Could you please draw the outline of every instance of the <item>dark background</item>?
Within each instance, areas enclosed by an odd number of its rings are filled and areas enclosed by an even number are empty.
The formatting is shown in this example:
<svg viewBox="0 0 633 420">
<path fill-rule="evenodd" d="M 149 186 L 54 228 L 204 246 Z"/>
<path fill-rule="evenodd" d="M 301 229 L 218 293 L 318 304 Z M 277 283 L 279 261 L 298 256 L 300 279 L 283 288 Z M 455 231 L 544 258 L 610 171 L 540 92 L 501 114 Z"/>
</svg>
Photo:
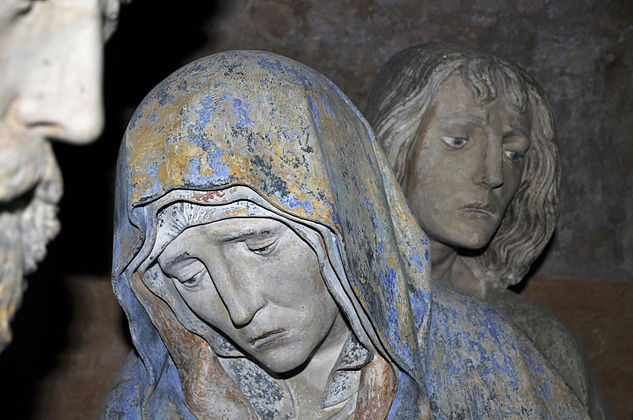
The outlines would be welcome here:
<svg viewBox="0 0 633 420">
<path fill-rule="evenodd" d="M 109 289 L 114 169 L 120 139 L 131 114 L 147 92 L 170 73 L 195 58 L 230 49 L 261 49 L 280 53 L 307 64 L 325 74 L 363 110 L 376 73 L 392 54 L 410 45 L 430 41 L 446 41 L 462 43 L 501 55 L 521 65 L 541 82 L 553 105 L 564 173 L 561 189 L 561 216 L 554 239 L 531 273 L 538 275 L 528 282 L 524 293 L 553 308 L 576 330 L 620 419 L 633 417 L 633 207 L 633 1 L 531 0 L 391 0 L 179 1 L 136 0 L 122 8 L 117 30 L 105 48 L 105 90 L 107 126 L 99 141 L 84 148 L 59 144 L 54 145 L 65 179 L 65 194 L 60 206 L 62 232 L 49 247 L 49 255 L 36 274 L 29 278 L 29 288 L 14 323 L 15 341 L 0 357 L 1 401 L 13 418 L 92 418 L 106 387 L 129 348 L 125 324 Z"/>
</svg>

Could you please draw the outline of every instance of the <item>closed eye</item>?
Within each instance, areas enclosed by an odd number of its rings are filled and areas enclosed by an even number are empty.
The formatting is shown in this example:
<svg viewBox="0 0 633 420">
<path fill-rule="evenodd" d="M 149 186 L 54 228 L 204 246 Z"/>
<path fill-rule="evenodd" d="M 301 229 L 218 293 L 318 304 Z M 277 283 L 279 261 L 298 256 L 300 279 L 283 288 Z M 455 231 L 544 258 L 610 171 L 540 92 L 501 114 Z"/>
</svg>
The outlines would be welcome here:
<svg viewBox="0 0 633 420">
<path fill-rule="evenodd" d="M 441 140 L 446 144 L 451 147 L 456 148 L 458 149 L 463 147 L 467 144 L 468 140 L 467 138 L 459 137 L 445 136 L 441 136 Z"/>
<path fill-rule="evenodd" d="M 246 241 L 246 245 L 249 251 L 254 253 L 258 255 L 267 255 L 271 253 L 275 249 L 278 242 L 277 238 L 265 241 Z"/>
<path fill-rule="evenodd" d="M 201 270 L 193 276 L 185 280 L 179 280 L 183 285 L 189 288 L 197 287 L 196 286 L 200 283 L 206 272 L 206 270 Z"/>
<path fill-rule="evenodd" d="M 189 288 L 193 288 L 199 285 L 204 276 L 207 272 L 206 268 L 202 262 L 196 259 L 191 258 L 186 260 L 167 265 L 167 270 L 163 269 L 166 275 L 175 281 L 176 281 Z"/>
</svg>

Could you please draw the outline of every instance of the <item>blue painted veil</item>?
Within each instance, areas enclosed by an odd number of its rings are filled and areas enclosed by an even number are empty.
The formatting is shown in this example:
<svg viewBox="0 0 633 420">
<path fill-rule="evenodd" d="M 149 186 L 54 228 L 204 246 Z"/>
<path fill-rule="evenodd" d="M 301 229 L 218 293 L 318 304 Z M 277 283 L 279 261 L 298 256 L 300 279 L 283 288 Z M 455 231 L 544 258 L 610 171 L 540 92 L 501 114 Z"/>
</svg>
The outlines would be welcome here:
<svg viewBox="0 0 633 420">
<path fill-rule="evenodd" d="M 205 207 L 245 200 L 259 210 L 319 233 L 336 274 L 323 279 L 363 348 L 384 360 L 391 379 L 376 389 L 380 394 L 375 407 L 363 400 L 372 363 L 361 364 L 361 384 L 355 418 L 501 418 L 584 417 L 579 403 L 542 356 L 496 312 L 470 297 L 431 282 L 428 241 L 412 215 L 368 124 L 349 100 L 323 75 L 290 59 L 266 52 L 238 51 L 217 54 L 193 62 L 172 74 L 148 94 L 136 111 L 125 134 L 119 156 L 116 187 L 113 289 L 127 315 L 135 348 L 116 377 L 100 411 L 101 418 L 290 418 L 292 410 L 278 401 L 269 406 L 255 402 L 253 395 L 228 366 L 252 363 L 215 330 L 188 311 L 168 284 L 150 277 L 161 210 L 179 201 Z"/>
</svg>

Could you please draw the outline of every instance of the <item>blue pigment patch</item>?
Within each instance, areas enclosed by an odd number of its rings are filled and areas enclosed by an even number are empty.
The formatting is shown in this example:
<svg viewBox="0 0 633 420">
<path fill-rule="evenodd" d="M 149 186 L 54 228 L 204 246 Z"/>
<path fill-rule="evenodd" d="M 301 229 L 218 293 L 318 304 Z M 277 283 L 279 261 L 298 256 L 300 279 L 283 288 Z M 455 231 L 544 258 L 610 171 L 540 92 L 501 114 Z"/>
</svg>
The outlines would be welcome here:
<svg viewBox="0 0 633 420">
<path fill-rule="evenodd" d="M 419 328 L 425 316 L 428 312 L 428 304 L 430 297 L 429 292 L 419 287 L 414 291 L 410 291 L 409 296 L 415 324 Z"/>
<path fill-rule="evenodd" d="M 325 114 L 333 118 L 337 118 L 336 112 L 335 112 L 331 102 L 328 97 L 325 96 L 325 97 L 321 95 L 319 98 L 320 99 L 324 109 Z"/>
<path fill-rule="evenodd" d="M 338 214 L 334 205 L 331 201 L 327 200 L 325 196 L 321 193 L 319 193 L 319 195 L 318 199 L 324 202 L 329 208 L 329 212 L 330 218 L 331 218 L 333 223 L 336 225 L 340 224 L 340 220 Z"/>
<path fill-rule="evenodd" d="M 159 105 L 163 106 L 170 103 L 174 101 L 175 99 L 174 95 L 168 94 L 166 90 L 163 90 L 158 96 L 158 101 Z M 185 88 L 186 86 L 186 81 L 185 83 Z"/>
<path fill-rule="evenodd" d="M 384 252 L 384 243 L 381 239 L 376 245 L 376 251 L 377 257 L 381 257 L 383 252 Z"/>
<path fill-rule="evenodd" d="M 154 112 L 148 116 L 148 119 L 153 122 L 156 122 L 158 119 L 158 114 L 155 112 Z"/>
<path fill-rule="evenodd" d="M 312 82 L 304 73 L 304 71 L 299 71 L 295 66 L 289 65 L 282 65 L 280 61 L 276 59 L 275 60 L 271 60 L 264 56 L 257 57 L 258 64 L 265 68 L 278 72 L 284 72 L 287 74 L 294 76 L 295 80 L 301 83 L 304 88 L 311 87 L 313 86 Z"/>
<path fill-rule="evenodd" d="M 146 196 L 151 196 L 162 190 L 162 185 L 159 180 L 158 173 L 158 162 L 154 161 L 144 169 L 143 172 L 148 175 L 149 178 L 153 180 L 152 185 L 148 188 Z"/>
<path fill-rule="evenodd" d="M 238 117 L 239 119 L 236 125 L 238 127 L 242 127 L 247 124 L 256 122 L 251 119 L 247 116 L 247 111 L 251 104 L 244 102 L 238 98 L 234 98 L 232 103 L 234 112 Z"/>
<path fill-rule="evenodd" d="M 363 196 L 362 198 L 367 212 L 370 216 L 370 218 L 373 213 L 372 210 L 373 210 L 372 205 L 368 197 L 367 196 Z M 374 224 L 373 220 L 372 219 L 372 224 Z"/>
<path fill-rule="evenodd" d="M 128 130 L 132 130 L 135 126 L 137 121 L 144 116 L 143 111 L 142 105 L 141 107 L 140 105 L 136 112 L 132 116 L 128 125 Z"/>
<path fill-rule="evenodd" d="M 201 106 L 201 108 L 197 110 L 198 117 L 195 122 L 196 128 L 202 129 L 206 126 L 210 119 L 211 113 L 216 110 L 213 104 L 213 99 L 210 94 L 206 94 L 200 99 L 199 103 Z"/>
<path fill-rule="evenodd" d="M 419 254 L 415 253 L 411 255 L 411 259 L 412 261 L 415 265 L 417 269 L 417 272 L 424 272 L 425 268 L 425 262 L 421 259 Z"/>
<path fill-rule="evenodd" d="M 209 164 L 214 169 L 214 173 L 210 174 L 201 174 L 202 168 L 201 169 L 202 161 L 201 156 L 195 156 L 188 159 L 189 165 L 189 172 L 195 175 L 196 182 L 200 182 L 201 184 L 214 185 L 221 185 L 223 180 L 226 180 L 229 176 L 229 167 L 226 163 L 219 161 L 210 161 Z"/>
<path fill-rule="evenodd" d="M 277 194 L 279 200 L 282 204 L 286 205 L 292 209 L 299 207 L 301 207 L 307 215 L 310 215 L 313 209 L 313 205 L 307 198 L 304 200 L 299 200 L 294 193 L 288 193 L 284 195 Z"/>
<path fill-rule="evenodd" d="M 396 273 L 392 268 L 387 265 L 386 268 L 386 272 L 385 270 L 382 274 L 382 280 L 383 284 L 387 289 L 388 290 L 392 290 L 395 288 L 395 284 L 396 278 L 397 278 Z M 377 246 L 377 251 L 380 252 L 379 248 Z"/>
</svg>

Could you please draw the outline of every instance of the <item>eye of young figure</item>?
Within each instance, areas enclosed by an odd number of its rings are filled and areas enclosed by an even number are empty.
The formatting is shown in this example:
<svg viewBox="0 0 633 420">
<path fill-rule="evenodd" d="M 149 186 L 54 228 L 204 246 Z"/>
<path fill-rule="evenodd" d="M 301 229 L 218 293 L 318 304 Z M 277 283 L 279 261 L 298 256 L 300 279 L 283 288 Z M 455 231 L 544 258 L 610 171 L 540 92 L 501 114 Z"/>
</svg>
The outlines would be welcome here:
<svg viewBox="0 0 633 420">
<path fill-rule="evenodd" d="M 453 115 L 443 121 L 441 125 L 442 131 L 451 134 L 445 134 L 440 136 L 441 142 L 450 149 L 459 150 L 467 147 L 473 139 L 484 138 L 487 136 L 483 132 L 483 128 L 486 123 L 479 121 L 472 116 L 465 114 L 463 115 Z M 529 138 L 519 129 L 512 128 L 502 135 L 502 149 L 504 157 L 513 163 L 517 163 L 521 161 L 527 150 L 530 144 Z M 522 125 L 519 121 L 518 125 Z"/>
<path fill-rule="evenodd" d="M 520 132 L 511 132 L 504 137 L 503 142 L 503 152 L 505 157 L 514 163 L 518 163 L 522 160 L 530 145 L 530 141 L 527 135 Z"/>
<path fill-rule="evenodd" d="M 443 136 L 442 135 L 441 140 L 449 146 L 458 149 L 463 147 L 467 144 L 468 140 L 468 138 L 460 137 L 447 136 Z"/>
</svg>

